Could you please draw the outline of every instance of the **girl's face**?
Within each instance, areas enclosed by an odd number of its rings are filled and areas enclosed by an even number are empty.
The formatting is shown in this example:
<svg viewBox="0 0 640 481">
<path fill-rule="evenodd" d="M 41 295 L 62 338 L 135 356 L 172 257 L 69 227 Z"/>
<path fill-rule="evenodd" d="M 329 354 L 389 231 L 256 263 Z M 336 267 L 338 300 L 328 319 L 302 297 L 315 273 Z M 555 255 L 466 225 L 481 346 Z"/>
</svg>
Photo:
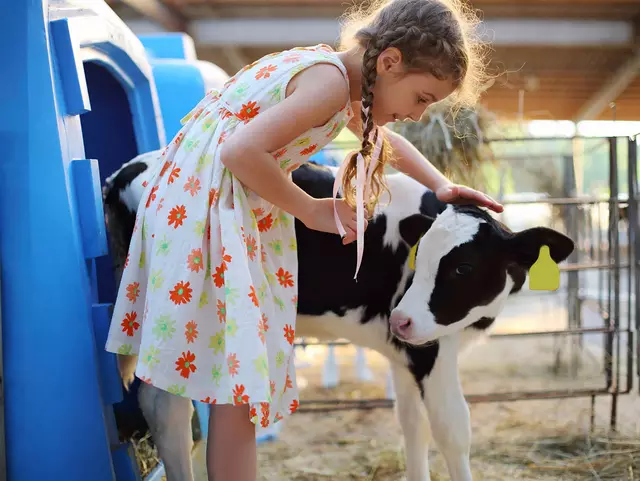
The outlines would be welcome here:
<svg viewBox="0 0 640 481">
<path fill-rule="evenodd" d="M 395 48 L 389 48 L 380 54 L 377 61 L 378 78 L 374 87 L 373 114 L 374 122 L 378 125 L 384 125 L 390 122 L 408 120 L 418 121 L 428 106 L 449 96 L 454 90 L 454 85 L 450 79 L 440 80 L 428 73 L 413 73 L 405 74 L 400 51 Z"/>
</svg>

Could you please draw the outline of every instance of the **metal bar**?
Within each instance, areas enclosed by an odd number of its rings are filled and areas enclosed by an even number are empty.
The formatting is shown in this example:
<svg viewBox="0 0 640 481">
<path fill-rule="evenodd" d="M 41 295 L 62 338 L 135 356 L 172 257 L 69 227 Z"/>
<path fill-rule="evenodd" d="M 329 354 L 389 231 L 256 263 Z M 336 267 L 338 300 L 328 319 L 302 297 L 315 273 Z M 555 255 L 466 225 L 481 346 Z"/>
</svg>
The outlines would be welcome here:
<svg viewBox="0 0 640 481">
<path fill-rule="evenodd" d="M 613 260 L 615 265 L 613 272 L 609 271 L 608 300 L 610 313 L 613 307 L 613 316 L 609 319 L 609 323 L 613 322 L 614 332 L 619 332 L 620 312 L 619 292 L 620 294 L 619 247 L 618 215 L 617 202 L 619 188 L 618 184 L 617 145 L 618 140 L 615 136 L 610 138 L 609 175 L 610 201 L 609 208 L 609 261 Z M 609 333 L 607 337 L 607 352 L 609 356 L 607 362 L 607 370 L 609 381 L 613 382 L 613 358 L 618 362 L 615 368 L 615 386 L 619 387 L 620 336 Z M 610 430 L 615 430 L 617 417 L 617 408 L 618 398 L 614 393 L 611 400 Z M 614 347 L 616 352 L 614 355 Z"/>
<path fill-rule="evenodd" d="M 633 323 L 634 311 L 632 303 L 632 299 L 633 291 L 638 289 L 637 275 L 638 271 L 636 263 L 637 259 L 634 247 L 638 241 L 638 237 L 637 233 L 638 227 L 637 170 L 637 143 L 635 138 L 628 138 L 628 194 L 629 198 L 628 211 L 628 242 L 629 246 L 627 271 L 628 275 L 628 288 L 627 323 L 626 338 L 627 346 L 626 352 L 627 360 L 627 386 L 626 391 L 630 392 L 633 385 Z M 634 305 L 637 309 L 637 295 L 636 293 Z"/>
</svg>

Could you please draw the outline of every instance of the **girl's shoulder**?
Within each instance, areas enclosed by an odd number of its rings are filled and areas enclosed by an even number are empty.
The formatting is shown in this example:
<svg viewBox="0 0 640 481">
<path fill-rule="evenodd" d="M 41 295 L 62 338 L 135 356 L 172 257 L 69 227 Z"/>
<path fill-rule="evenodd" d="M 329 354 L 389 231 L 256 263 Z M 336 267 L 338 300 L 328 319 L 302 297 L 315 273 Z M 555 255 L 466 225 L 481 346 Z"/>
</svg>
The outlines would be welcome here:
<svg viewBox="0 0 640 481">
<path fill-rule="evenodd" d="M 280 80 L 284 77 L 291 78 L 301 71 L 317 63 L 327 62 L 336 65 L 346 76 L 346 70 L 333 49 L 324 43 L 311 46 L 294 47 L 289 49 L 268 54 L 245 66 L 226 82 L 225 88 L 241 81 L 264 82 L 270 80 Z"/>
</svg>

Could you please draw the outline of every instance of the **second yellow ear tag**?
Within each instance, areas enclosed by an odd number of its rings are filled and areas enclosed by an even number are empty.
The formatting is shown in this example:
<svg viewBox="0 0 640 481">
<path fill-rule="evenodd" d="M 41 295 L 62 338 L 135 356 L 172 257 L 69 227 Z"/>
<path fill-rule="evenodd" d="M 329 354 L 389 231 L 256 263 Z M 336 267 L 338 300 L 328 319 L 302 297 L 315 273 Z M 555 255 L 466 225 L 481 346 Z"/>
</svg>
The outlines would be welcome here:
<svg viewBox="0 0 640 481">
<path fill-rule="evenodd" d="M 529 288 L 532 290 L 544 290 L 551 291 L 559 289 L 560 279 L 560 273 L 558 265 L 553 260 L 550 256 L 550 251 L 547 245 L 541 246 L 539 256 L 535 263 L 531 267 L 529 273 Z"/>
<path fill-rule="evenodd" d="M 416 264 L 415 266 L 416 261 L 418 242 L 410 249 L 408 262 L 410 269 L 415 270 L 416 268 Z"/>
</svg>

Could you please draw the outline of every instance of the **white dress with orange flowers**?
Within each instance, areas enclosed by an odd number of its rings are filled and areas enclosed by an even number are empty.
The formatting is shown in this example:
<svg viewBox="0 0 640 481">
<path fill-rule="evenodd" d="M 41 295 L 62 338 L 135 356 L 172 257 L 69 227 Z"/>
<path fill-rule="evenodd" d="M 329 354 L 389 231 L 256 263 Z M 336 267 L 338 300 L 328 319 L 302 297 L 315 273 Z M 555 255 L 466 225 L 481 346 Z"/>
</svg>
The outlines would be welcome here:
<svg viewBox="0 0 640 481">
<path fill-rule="evenodd" d="M 136 375 L 146 382 L 175 394 L 210 403 L 250 404 L 250 418 L 259 430 L 295 411 L 298 401 L 293 353 L 297 298 L 297 261 L 293 216 L 258 197 L 239 182 L 220 162 L 220 146 L 229 135 L 284 98 L 288 82 L 295 74 L 317 63 L 333 63 L 347 76 L 346 70 L 334 51 L 325 44 L 271 54 L 246 67 L 229 80 L 221 91 L 210 91 L 183 121 L 183 127 L 174 139 L 162 152 L 160 161 L 150 175 L 139 209 L 114 311 L 106 349 L 112 353 L 139 354 Z M 289 173 L 337 136 L 353 114 L 348 101 L 324 126 L 311 129 L 272 155 L 282 169 Z"/>
</svg>

